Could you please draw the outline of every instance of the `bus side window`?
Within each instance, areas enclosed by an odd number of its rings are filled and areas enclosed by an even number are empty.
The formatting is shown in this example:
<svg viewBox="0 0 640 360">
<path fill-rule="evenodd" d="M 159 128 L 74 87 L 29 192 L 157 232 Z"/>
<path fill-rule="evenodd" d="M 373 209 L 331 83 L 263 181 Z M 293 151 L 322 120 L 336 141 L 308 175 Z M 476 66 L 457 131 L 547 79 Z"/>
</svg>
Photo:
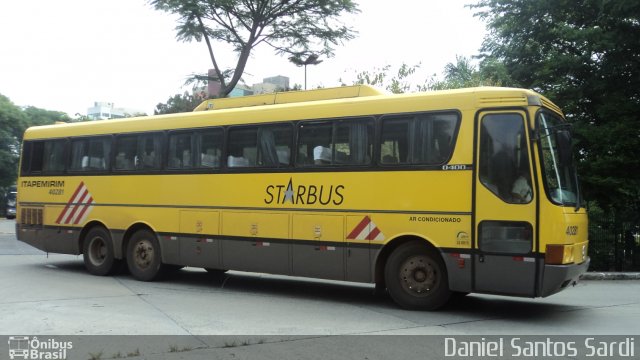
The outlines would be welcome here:
<svg viewBox="0 0 640 360">
<path fill-rule="evenodd" d="M 64 171 L 65 167 L 65 148 L 66 140 L 55 140 L 53 141 L 46 141 L 44 147 L 43 168 L 43 172 L 48 173 L 60 173 Z"/>
<path fill-rule="evenodd" d="M 256 126 L 249 127 L 245 127 L 233 128 L 229 130 L 229 139 L 227 151 L 227 164 L 229 168 L 240 167 L 254 167 L 257 163 L 257 145 L 258 127 Z"/>
<path fill-rule="evenodd" d="M 100 137 L 98 138 L 89 138 L 89 150 L 88 155 L 89 159 L 88 168 L 91 170 L 105 170 L 109 168 L 109 163 L 111 142 L 109 137 Z"/>
<path fill-rule="evenodd" d="M 296 163 L 297 166 L 306 166 L 332 164 L 332 145 L 333 123 L 328 121 L 319 122 L 303 123 L 298 127 L 298 155 Z"/>
<path fill-rule="evenodd" d="M 287 123 L 286 125 L 270 125 L 261 127 L 259 131 L 258 164 L 262 166 L 275 167 L 285 167 L 289 166 L 290 162 L 292 135 L 292 127 Z"/>
<path fill-rule="evenodd" d="M 199 156 L 196 156 L 196 167 L 201 168 L 211 168 L 216 169 L 220 168 L 221 163 L 223 140 L 223 130 L 219 127 L 214 129 L 208 129 L 196 132 L 196 152 Z"/>
<path fill-rule="evenodd" d="M 153 169 L 160 169 L 160 154 L 162 154 L 161 147 L 161 136 L 158 134 L 144 134 L 139 137 L 138 144 L 137 161 L 135 161 L 137 168 L 146 170 Z"/>
<path fill-rule="evenodd" d="M 41 141 L 33 142 L 30 169 L 30 173 L 40 173 L 43 169 L 45 142 Z"/>
<path fill-rule="evenodd" d="M 380 163 L 384 165 L 402 164 L 427 165 L 439 165 L 445 163 L 454 150 L 453 141 L 459 118 L 456 113 L 423 113 L 410 116 L 392 116 L 384 117 L 382 123 L 380 150 Z"/>
<path fill-rule="evenodd" d="M 404 164 L 408 163 L 409 147 L 410 121 L 405 119 L 391 120 L 385 119 L 382 123 L 380 150 L 381 163 L 385 165 L 394 164 Z"/>
<path fill-rule="evenodd" d="M 171 133 L 169 136 L 168 166 L 169 169 L 188 169 L 192 167 L 192 140 L 193 134 L 190 132 L 182 132 L 180 133 Z"/>
<path fill-rule="evenodd" d="M 371 163 L 372 151 L 373 127 L 373 122 L 369 120 L 349 119 L 350 120 L 339 121 L 336 125 L 336 132 L 334 148 L 335 149 L 334 160 L 335 164 L 356 165 L 363 165 Z"/>
<path fill-rule="evenodd" d="M 119 136 L 116 141 L 116 145 L 115 170 L 133 170 L 136 168 L 137 136 Z"/>
<path fill-rule="evenodd" d="M 69 169 L 72 171 L 103 171 L 109 169 L 109 162 L 111 142 L 110 137 L 91 137 L 93 138 L 76 139 L 71 141 L 71 164 Z"/>
</svg>

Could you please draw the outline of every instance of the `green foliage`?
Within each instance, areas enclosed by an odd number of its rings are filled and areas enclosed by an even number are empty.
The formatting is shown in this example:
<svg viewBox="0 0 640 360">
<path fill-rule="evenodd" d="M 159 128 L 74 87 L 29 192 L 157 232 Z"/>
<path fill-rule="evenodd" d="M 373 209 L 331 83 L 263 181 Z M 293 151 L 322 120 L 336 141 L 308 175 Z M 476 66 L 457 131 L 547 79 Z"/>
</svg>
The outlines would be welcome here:
<svg viewBox="0 0 640 360">
<path fill-rule="evenodd" d="M 456 56 L 456 62 L 446 64 L 444 71 L 444 81 L 435 81 L 430 87 L 431 90 L 438 90 L 453 89 L 484 86 L 508 86 L 511 81 L 504 68 L 501 63 L 495 62 L 490 63 L 488 62 L 481 65 L 479 69 L 473 64 L 469 58 L 461 56 Z"/>
<path fill-rule="evenodd" d="M 438 80 L 435 74 L 428 78 L 424 79 L 417 78 L 417 71 L 421 66 L 420 64 L 410 65 L 404 63 L 395 70 L 389 65 L 369 71 L 363 71 L 357 74 L 354 84 L 366 84 L 379 87 L 396 94 L 401 93 L 434 90 L 441 90 L 482 86 L 507 86 L 511 81 L 504 68 L 501 64 L 496 62 L 486 63 L 484 67 L 477 68 L 472 63 L 470 59 L 462 56 L 456 56 L 456 62 L 446 64 L 444 71 L 444 80 Z M 341 83 L 345 85 L 341 78 Z"/>
<path fill-rule="evenodd" d="M 352 81 L 354 85 L 365 84 L 382 88 L 390 92 L 395 94 L 420 91 L 424 91 L 430 88 L 431 84 L 434 82 L 433 78 L 421 81 L 416 78 L 416 71 L 420 68 L 421 64 L 411 65 L 404 63 L 395 70 L 391 65 L 386 65 L 381 68 L 376 68 L 371 71 L 361 71 L 355 75 L 356 80 Z M 344 80 L 340 79 L 341 84 L 344 86 L 346 85 Z"/>
<path fill-rule="evenodd" d="M 63 112 L 47 110 L 31 106 L 23 108 L 23 112 L 26 116 L 26 123 L 27 127 L 33 126 L 46 125 L 52 124 L 56 122 L 70 122 L 71 118 L 67 114 Z"/>
<path fill-rule="evenodd" d="M 20 146 L 24 132 L 29 126 L 45 125 L 52 124 L 57 121 L 69 121 L 69 117 L 65 113 L 46 110 L 30 106 L 23 108 L 18 107 L 8 98 L 0 94 L 0 190 L 9 186 L 15 183 L 17 176 L 17 169 L 19 160 Z"/>
<path fill-rule="evenodd" d="M 511 0 L 483 0 L 471 7 L 478 10 L 476 15 L 487 21 L 490 32 L 481 49 L 483 64 L 501 63 L 516 86 L 532 88 L 546 95 L 564 109 L 567 117 L 574 125 L 581 178 L 587 199 L 595 200 L 604 209 L 640 219 L 640 158 L 636 153 L 640 147 L 640 2 L 633 0 L 606 1 L 598 0 L 543 0 L 533 1 Z"/>
<path fill-rule="evenodd" d="M 13 104 L 7 97 L 0 95 L 0 188 L 5 188 L 15 183 L 17 175 L 17 168 L 19 152 L 19 140 L 22 136 L 27 118 L 20 108 Z"/>
<path fill-rule="evenodd" d="M 205 41 L 215 73 L 215 77 L 199 76 L 207 81 L 218 81 L 221 85 L 219 96 L 224 98 L 233 90 L 243 73 L 251 52 L 257 45 L 264 43 L 275 49 L 277 53 L 300 57 L 314 53 L 331 56 L 333 52 L 333 47 L 354 37 L 354 31 L 339 21 L 339 16 L 345 13 L 358 13 L 357 5 L 351 0 L 301 0 L 291 1 L 255 0 L 251 1 L 237 0 L 151 0 L 150 3 L 155 9 L 179 16 L 176 38 L 181 41 Z M 237 64 L 230 70 L 218 65 L 211 40 L 230 44 L 238 55 Z"/>
<path fill-rule="evenodd" d="M 201 103 L 204 99 L 201 97 L 192 95 L 185 91 L 182 95 L 177 94 L 169 98 L 166 103 L 158 103 L 154 112 L 155 115 L 161 114 L 165 114 L 185 112 L 190 112 Z"/>
</svg>

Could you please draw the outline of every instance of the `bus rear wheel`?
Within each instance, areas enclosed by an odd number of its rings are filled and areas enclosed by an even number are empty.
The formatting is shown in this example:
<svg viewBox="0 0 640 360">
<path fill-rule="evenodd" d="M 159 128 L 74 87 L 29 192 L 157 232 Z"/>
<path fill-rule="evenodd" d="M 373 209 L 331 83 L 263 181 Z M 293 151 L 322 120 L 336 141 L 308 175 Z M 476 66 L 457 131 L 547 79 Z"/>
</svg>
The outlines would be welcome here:
<svg viewBox="0 0 640 360">
<path fill-rule="evenodd" d="M 445 265 L 440 256 L 432 249 L 419 242 L 409 242 L 398 247 L 392 252 L 387 261 L 384 272 L 387 289 L 393 300 L 403 308 L 415 310 L 434 310 L 444 305 L 451 296 Z"/>
<path fill-rule="evenodd" d="M 148 230 L 137 230 L 132 236 L 128 243 L 126 255 L 128 268 L 134 278 L 141 281 L 152 281 L 158 278 L 162 273 L 163 268 L 160 248 L 158 240 L 154 233 Z"/>
<path fill-rule="evenodd" d="M 83 242 L 83 258 L 86 269 L 93 275 L 103 276 L 108 275 L 114 270 L 116 263 L 114 257 L 113 244 L 109 233 L 104 227 L 93 227 L 86 235 Z"/>
</svg>

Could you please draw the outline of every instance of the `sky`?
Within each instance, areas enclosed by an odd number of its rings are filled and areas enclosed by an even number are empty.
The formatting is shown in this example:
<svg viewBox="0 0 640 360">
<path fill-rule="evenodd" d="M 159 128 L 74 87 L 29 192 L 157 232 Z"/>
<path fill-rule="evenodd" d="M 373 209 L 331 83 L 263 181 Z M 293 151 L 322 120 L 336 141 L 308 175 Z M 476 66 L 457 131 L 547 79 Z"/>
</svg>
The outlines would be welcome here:
<svg viewBox="0 0 640 360">
<path fill-rule="evenodd" d="M 176 17 L 155 10 L 144 0 L 21 0 L 4 2 L 0 6 L 0 94 L 7 96 L 16 104 L 66 112 L 72 117 L 85 114 L 95 101 L 112 102 L 118 107 L 133 108 L 152 115 L 156 104 L 167 101 L 170 96 L 192 89 L 184 84 L 190 74 L 206 72 L 211 65 L 205 42 L 183 43 L 175 39 Z M 424 79 L 433 74 L 440 76 L 446 64 L 455 61 L 456 55 L 469 57 L 477 54 L 486 32 L 484 24 L 465 5 L 474 0 L 356 0 L 361 12 L 343 19 L 358 32 L 357 37 L 335 48 L 335 57 L 322 59 L 322 64 L 307 67 L 308 88 L 340 86 L 340 78 L 349 84 L 359 71 L 370 71 L 388 65 L 397 67 L 404 63 L 411 65 L 420 63 L 419 76 Z M 304 84 L 304 71 L 263 44 L 255 49 L 247 65 L 243 79 L 249 85 L 262 82 L 263 77 L 279 75 L 289 76 L 291 84 Z M 232 51 L 216 54 L 222 67 L 234 67 L 236 56 Z"/>
</svg>

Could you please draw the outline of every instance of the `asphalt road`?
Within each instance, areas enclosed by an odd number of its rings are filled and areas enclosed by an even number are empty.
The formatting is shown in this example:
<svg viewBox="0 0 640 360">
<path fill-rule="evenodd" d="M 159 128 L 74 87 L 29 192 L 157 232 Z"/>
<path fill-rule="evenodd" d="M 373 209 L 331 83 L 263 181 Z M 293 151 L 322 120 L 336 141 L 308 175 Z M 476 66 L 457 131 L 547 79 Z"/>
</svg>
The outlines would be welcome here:
<svg viewBox="0 0 640 360">
<path fill-rule="evenodd" d="M 161 282 L 144 283 L 136 281 L 126 274 L 109 277 L 92 276 L 85 271 L 81 256 L 46 254 L 16 240 L 12 221 L 2 219 L 0 223 L 0 334 L 133 335 L 214 335 L 285 336 L 300 335 L 313 338 L 334 335 L 540 335 L 640 335 L 640 281 L 583 281 L 575 287 L 544 299 L 526 299 L 472 294 L 449 304 L 444 309 L 434 312 L 407 311 L 400 309 L 386 296 L 373 296 L 373 286 L 367 285 L 238 272 L 230 272 L 223 278 L 214 278 L 201 269 L 185 268 Z"/>
</svg>

